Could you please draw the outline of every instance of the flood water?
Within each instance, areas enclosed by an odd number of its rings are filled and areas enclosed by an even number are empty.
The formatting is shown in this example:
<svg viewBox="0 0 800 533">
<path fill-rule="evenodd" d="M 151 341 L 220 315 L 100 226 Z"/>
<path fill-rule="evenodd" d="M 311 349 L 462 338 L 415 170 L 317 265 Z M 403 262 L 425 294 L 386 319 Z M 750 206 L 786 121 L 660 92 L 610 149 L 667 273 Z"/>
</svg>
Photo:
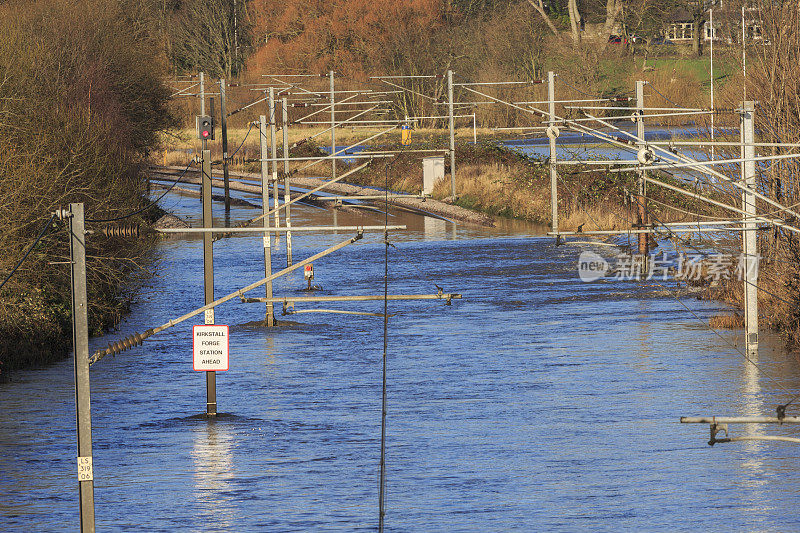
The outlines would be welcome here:
<svg viewBox="0 0 800 533">
<path fill-rule="evenodd" d="M 557 246 L 538 229 L 520 224 L 485 230 L 407 214 L 390 217 L 390 224 L 407 223 L 409 231 L 392 233 L 389 264 L 391 294 L 458 292 L 464 297 L 447 307 L 441 302 L 391 302 L 388 343 L 387 530 L 398 532 L 697 530 L 800 531 L 800 446 L 775 441 L 707 445 L 708 426 L 679 424 L 679 416 L 769 414 L 787 397 L 766 374 L 792 390 L 800 390 L 800 363 L 765 332 L 759 356 L 762 375 L 725 342 L 741 342 L 740 330 L 714 334 L 679 304 L 668 287 L 609 279 L 583 284 L 575 266 L 581 249 L 615 255 L 613 247 Z M 311 313 L 277 317 L 288 322 L 274 329 L 243 326 L 264 318 L 264 305 L 234 301 L 217 308 L 216 323 L 231 325 L 231 370 L 217 374 L 219 419 L 205 420 L 205 376 L 192 370 L 191 321 L 150 338 L 144 345 L 97 363 L 91 370 L 96 515 L 99 531 L 372 531 L 377 523 L 383 329 L 380 317 Z M 75 531 L 78 527 L 74 395 L 71 360 L 42 369 L 17 373 L 0 387 L 0 529 L 4 531 Z M 160 269 L 117 332 L 92 340 L 93 350 L 127 334 L 158 325 L 203 304 L 201 240 L 165 239 Z M 379 232 L 315 263 L 316 281 L 324 295 L 383 294 L 384 249 Z M 216 294 L 222 296 L 264 276 L 260 236 L 230 238 L 215 244 Z M 293 210 L 293 224 L 382 224 L 380 213 L 352 214 L 302 207 Z M 294 235 L 295 261 L 354 235 L 343 231 L 336 235 Z M 169 194 L 162 206 L 197 221 L 199 200 Z M 683 302 L 704 320 L 725 310 L 724 304 L 683 297 Z M 275 295 L 304 295 L 301 271 L 275 282 Z M 326 308 L 382 312 L 382 302 L 341 304 L 297 304 L 296 309 Z M 731 427 L 732 435 L 766 433 L 798 436 L 792 429 Z M 234 207 L 231 217 L 240 221 L 258 212 Z M 286 265 L 282 238 L 273 264 Z"/>
</svg>

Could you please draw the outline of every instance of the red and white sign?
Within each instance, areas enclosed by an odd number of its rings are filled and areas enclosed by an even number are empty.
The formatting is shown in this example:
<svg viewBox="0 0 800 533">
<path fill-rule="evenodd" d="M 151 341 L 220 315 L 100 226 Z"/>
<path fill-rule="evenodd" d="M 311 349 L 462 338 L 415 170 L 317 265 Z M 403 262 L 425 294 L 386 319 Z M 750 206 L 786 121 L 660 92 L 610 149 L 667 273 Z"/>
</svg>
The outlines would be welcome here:
<svg viewBox="0 0 800 533">
<path fill-rule="evenodd" d="M 312 279 L 314 278 L 313 265 L 311 264 L 306 264 L 304 268 L 304 278 L 307 279 Z"/>
<path fill-rule="evenodd" d="M 195 325 L 193 328 L 193 367 L 195 371 L 227 371 L 229 367 L 229 327 L 226 325 Z"/>
</svg>

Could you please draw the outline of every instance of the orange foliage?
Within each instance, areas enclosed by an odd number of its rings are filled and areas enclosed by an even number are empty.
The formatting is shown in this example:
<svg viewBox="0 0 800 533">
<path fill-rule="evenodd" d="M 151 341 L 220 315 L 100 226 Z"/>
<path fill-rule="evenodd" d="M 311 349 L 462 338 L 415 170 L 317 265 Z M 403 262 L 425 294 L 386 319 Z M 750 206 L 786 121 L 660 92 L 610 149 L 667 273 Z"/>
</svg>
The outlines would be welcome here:
<svg viewBox="0 0 800 533">
<path fill-rule="evenodd" d="M 311 0 L 289 0 L 283 3 L 272 0 L 254 0 L 251 5 L 256 23 L 255 32 L 263 46 L 250 57 L 248 68 L 251 72 L 288 71 L 324 72 L 332 69 L 347 77 L 363 78 L 366 72 L 379 72 L 393 67 L 399 58 L 414 52 L 415 43 L 436 31 L 444 23 L 441 0 L 337 0 L 333 1 Z"/>
</svg>

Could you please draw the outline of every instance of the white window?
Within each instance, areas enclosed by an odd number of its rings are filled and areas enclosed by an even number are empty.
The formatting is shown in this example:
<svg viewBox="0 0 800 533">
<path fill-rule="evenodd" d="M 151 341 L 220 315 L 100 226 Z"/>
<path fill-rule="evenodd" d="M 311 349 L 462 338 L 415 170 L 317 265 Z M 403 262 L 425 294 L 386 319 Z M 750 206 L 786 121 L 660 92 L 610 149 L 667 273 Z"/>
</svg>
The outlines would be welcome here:
<svg viewBox="0 0 800 533">
<path fill-rule="evenodd" d="M 714 40 L 716 39 L 716 35 L 715 28 L 713 28 L 709 22 L 705 22 L 704 25 L 704 36 L 705 40 Z"/>
</svg>

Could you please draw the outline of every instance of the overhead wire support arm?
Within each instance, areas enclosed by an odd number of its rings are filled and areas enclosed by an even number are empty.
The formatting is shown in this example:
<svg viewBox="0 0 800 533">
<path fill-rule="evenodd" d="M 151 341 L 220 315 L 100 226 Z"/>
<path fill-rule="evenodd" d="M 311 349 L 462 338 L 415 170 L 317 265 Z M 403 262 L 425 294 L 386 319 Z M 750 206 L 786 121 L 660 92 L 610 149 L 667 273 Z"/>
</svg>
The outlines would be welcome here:
<svg viewBox="0 0 800 533">
<path fill-rule="evenodd" d="M 330 110 L 331 104 L 326 102 L 322 102 L 317 105 L 324 106 L 319 109 L 299 119 L 292 121 L 292 124 L 297 124 L 313 116 L 326 111 Z M 345 98 L 341 101 L 336 103 L 337 106 L 359 96 L 361 94 L 356 94 Z"/>
<path fill-rule="evenodd" d="M 242 107 L 230 112 L 225 116 L 229 117 L 232 116 L 253 106 L 263 102 L 267 100 L 267 97 L 263 97 L 256 100 Z"/>
<path fill-rule="evenodd" d="M 644 142 L 644 140 L 597 117 L 589 116 L 600 123 L 630 138 L 628 139 L 616 138 L 598 130 L 581 125 L 569 119 L 559 118 L 559 122 L 580 132 L 589 133 L 614 145 L 628 147 L 634 147 L 637 142 Z M 542 110 L 534 108 L 528 109 L 522 107 L 468 87 L 464 87 L 465 90 L 521 110 L 528 113 L 535 114 L 544 117 L 548 117 L 548 113 Z M 699 167 L 702 172 L 720 178 L 738 188 L 744 188 L 741 184 L 720 172 L 706 166 Z M 769 204 L 798 218 L 800 215 L 789 208 L 774 201 L 755 191 L 750 191 L 753 195 Z M 676 157 L 684 162 L 701 163 L 687 156 L 676 154 L 658 146 L 653 147 L 669 157 Z"/>
<path fill-rule="evenodd" d="M 679 109 L 682 112 L 709 112 L 712 110 L 699 108 L 674 108 L 651 107 L 635 108 L 619 106 L 562 106 L 566 109 L 583 110 L 624 110 L 631 111 L 635 110 L 644 111 L 675 111 Z M 649 119 L 652 115 L 648 115 Z"/>
<path fill-rule="evenodd" d="M 659 146 L 652 147 L 668 157 L 674 157 L 683 162 L 688 163 L 698 163 L 698 171 L 718 178 L 745 192 L 749 193 L 761 200 L 788 213 L 796 218 L 800 219 L 800 214 L 756 191 L 750 189 L 739 182 L 720 172 L 712 168 L 709 162 L 704 163 L 682 154 L 672 152 Z M 633 142 L 645 142 L 644 139 L 639 139 L 637 135 L 632 134 L 613 125 L 598 117 L 586 114 L 601 124 L 611 128 L 631 138 Z"/>
<path fill-rule="evenodd" d="M 528 80 L 526 81 L 509 81 L 487 82 L 468 82 L 454 83 L 454 86 L 481 86 L 504 85 L 520 85 L 543 84 L 545 80 Z"/>
<path fill-rule="evenodd" d="M 195 82 L 195 83 L 189 86 L 179 90 L 171 95 L 170 94 L 169 98 L 173 98 L 177 96 L 196 96 L 193 94 L 182 94 L 189 90 L 199 85 L 199 82 Z"/>
<path fill-rule="evenodd" d="M 559 121 L 578 131 L 591 134 L 614 145 L 622 146 L 628 149 L 635 147 L 637 141 L 641 142 L 642 140 L 630 133 L 620 129 L 597 118 L 597 121 L 610 127 L 615 130 L 632 138 L 632 140 L 616 138 L 598 130 L 574 123 L 572 120 L 560 118 Z M 538 115 L 542 117 L 549 117 L 549 113 L 535 108 L 527 109 L 468 87 L 464 87 L 465 90 L 521 110 L 525 112 Z M 777 203 L 756 192 L 752 193 L 771 205 L 800 218 L 797 214 L 787 207 Z M 716 170 L 701 167 L 707 173 L 719 177 L 727 182 L 731 182 L 734 186 L 743 187 L 735 181 Z M 674 153 L 659 147 L 654 147 L 666 154 L 675 157 Z M 678 156 L 687 162 L 701 163 L 685 156 Z M 788 225 L 794 231 L 800 232 L 800 228 Z M 705 201 L 715 203 L 710 199 L 701 197 Z M 730 206 L 724 206 L 728 209 L 739 210 Z M 675 188 L 678 192 L 687 193 L 681 189 Z M 645 180 L 650 181 L 653 179 L 648 176 Z M 660 185 L 667 186 L 662 182 L 656 182 Z"/>
<path fill-rule="evenodd" d="M 452 299 L 461 299 L 463 295 L 456 293 L 440 293 L 433 294 L 387 295 L 368 295 L 338 296 L 284 297 L 275 297 L 270 299 L 264 298 L 241 298 L 242 303 L 263 303 L 269 300 L 271 303 L 292 302 L 349 302 L 372 301 L 383 301 L 385 298 L 391 301 L 412 300 L 444 300 L 448 305 Z M 387 229 L 391 229 L 390 225 Z"/>
<path fill-rule="evenodd" d="M 436 74 L 438 75 L 396 75 L 376 76 L 372 76 L 368 79 L 376 79 L 380 80 L 391 79 L 442 79 L 446 76 Z"/>
<path fill-rule="evenodd" d="M 294 143 L 291 148 L 295 148 L 301 144 L 313 139 L 345 124 L 353 122 L 357 118 L 376 109 L 380 105 L 376 105 L 366 110 L 364 110 L 354 116 L 341 121 L 315 134 Z M 293 124 L 307 124 L 301 119 L 293 122 Z M 331 122 L 328 121 L 319 123 L 328 124 Z M 323 109 L 330 109 L 329 105 Z"/>
<path fill-rule="evenodd" d="M 384 79 L 378 80 L 386 84 L 403 90 L 404 91 L 438 103 L 441 103 L 435 98 L 420 92 L 409 89 L 397 84 L 388 81 Z"/>
<path fill-rule="evenodd" d="M 89 358 L 90 365 L 99 361 L 108 355 L 114 355 L 135 346 L 140 345 L 146 339 L 169 328 L 216 307 L 237 297 L 241 297 L 247 292 L 287 274 L 351 244 L 363 238 L 363 234 L 359 232 L 356 236 L 330 247 L 284 269 L 211 302 L 205 305 L 157 327 L 151 328 L 141 333 L 132 334 L 117 342 L 111 344 L 105 348 L 97 351 Z"/>
<path fill-rule="evenodd" d="M 371 163 L 371 160 L 341 175 L 334 180 L 330 180 L 317 187 L 278 206 L 273 209 L 237 225 L 237 227 L 245 227 L 273 214 L 273 210 L 284 209 L 318 192 L 331 184 L 341 180 L 356 172 L 365 168 Z M 227 232 L 216 237 L 219 239 L 230 236 L 231 232 Z M 292 230 L 296 229 L 294 226 Z"/>
<path fill-rule="evenodd" d="M 709 161 L 700 161 L 677 163 L 653 164 L 641 167 L 645 170 L 656 170 L 671 169 L 690 168 L 707 167 L 717 165 L 726 165 L 746 162 L 751 161 L 767 161 L 791 159 L 800 157 L 800 153 L 793 153 L 791 154 L 782 154 L 776 155 L 755 157 L 722 159 Z M 616 169 L 612 172 L 623 172 L 628 171 L 623 169 Z"/>
<path fill-rule="evenodd" d="M 699 110 L 701 111 L 680 111 L 648 114 L 646 118 L 659 118 L 681 116 L 691 116 L 712 114 L 712 111 Z M 604 117 L 605 120 L 611 121 L 636 119 L 639 116 L 636 114 L 632 114 L 630 115 L 623 115 L 607 117 Z M 572 122 L 593 122 L 597 120 L 596 118 L 577 118 L 569 120 Z M 599 108 L 603 110 L 607 108 Z M 629 110 L 631 108 L 625 108 Z M 589 114 L 584 111 L 584 113 Z"/>
<path fill-rule="evenodd" d="M 759 416 L 729 417 L 706 416 L 708 417 L 681 417 L 679 422 L 684 423 L 709 424 L 710 434 L 709 447 L 719 443 L 750 441 L 780 441 L 800 444 L 800 438 L 778 435 L 750 435 L 735 437 L 728 436 L 728 424 L 764 424 L 793 425 L 800 424 L 800 417 L 775 416 L 777 417 Z M 724 431 L 725 436 L 719 439 L 718 435 Z M 779 406 L 778 413 L 783 412 Z"/>
<path fill-rule="evenodd" d="M 327 232 L 350 231 L 383 231 L 386 227 L 376 225 L 372 226 L 366 225 L 364 226 L 301 226 L 287 227 L 289 226 L 255 228 L 239 227 L 227 228 L 223 227 L 205 228 L 159 228 L 154 231 L 161 233 L 190 234 L 219 233 L 229 234 L 238 233 L 284 233 L 289 231 L 296 232 Z M 394 225 L 387 228 L 394 230 L 403 230 L 407 229 L 407 225 Z M 279 212 L 281 209 L 274 209 L 269 212 L 272 213 Z"/>
</svg>

